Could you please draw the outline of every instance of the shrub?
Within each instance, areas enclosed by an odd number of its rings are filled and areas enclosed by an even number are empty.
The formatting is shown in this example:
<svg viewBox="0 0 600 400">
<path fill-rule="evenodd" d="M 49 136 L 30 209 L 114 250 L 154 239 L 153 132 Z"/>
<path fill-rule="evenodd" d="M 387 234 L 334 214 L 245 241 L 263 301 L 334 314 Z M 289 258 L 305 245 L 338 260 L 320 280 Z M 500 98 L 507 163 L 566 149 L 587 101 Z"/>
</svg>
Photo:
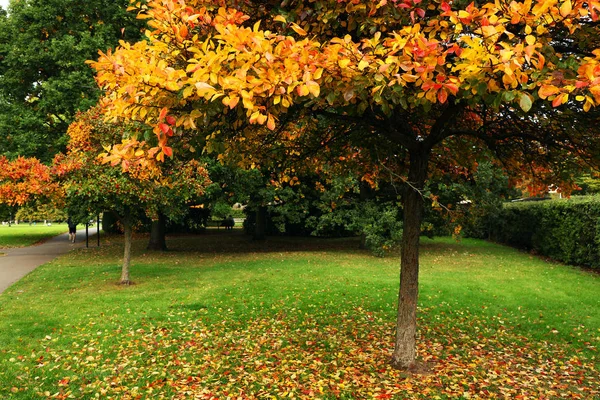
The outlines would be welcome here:
<svg viewBox="0 0 600 400">
<path fill-rule="evenodd" d="M 541 254 L 566 263 L 600 268 L 600 196 L 593 197 L 581 197 L 569 199 L 526 203 L 511 203 L 504 206 L 499 218 L 495 220 L 491 235 L 497 241 L 518 247 L 535 251 Z"/>
</svg>

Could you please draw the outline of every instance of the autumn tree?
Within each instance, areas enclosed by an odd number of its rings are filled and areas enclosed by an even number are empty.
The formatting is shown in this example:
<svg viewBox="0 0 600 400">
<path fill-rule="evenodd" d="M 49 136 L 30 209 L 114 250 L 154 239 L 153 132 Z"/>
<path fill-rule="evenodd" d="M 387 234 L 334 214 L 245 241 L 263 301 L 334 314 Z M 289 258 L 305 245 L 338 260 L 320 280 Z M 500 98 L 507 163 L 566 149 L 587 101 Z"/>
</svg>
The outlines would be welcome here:
<svg viewBox="0 0 600 400">
<path fill-rule="evenodd" d="M 54 181 L 49 167 L 41 163 L 38 159 L 21 157 L 11 161 L 4 156 L 0 156 L 0 204 L 3 204 L 10 208 L 26 205 L 33 205 L 36 201 L 40 204 L 49 203 L 62 204 L 62 192 L 60 188 Z"/>
<path fill-rule="evenodd" d="M 143 21 L 136 20 L 134 15 L 126 13 L 127 0 L 110 1 L 102 0 L 79 1 L 71 0 L 34 0 L 30 1 L 10 1 L 8 16 L 0 12 L 0 130 L 3 138 L 0 153 L 14 159 L 17 155 L 37 158 L 49 163 L 56 152 L 63 151 L 67 141 L 66 130 L 78 110 L 85 110 L 96 103 L 100 93 L 94 82 L 93 73 L 84 62 L 89 59 L 96 58 L 98 49 L 104 50 L 115 47 L 120 39 L 131 41 L 139 40 Z"/>
<path fill-rule="evenodd" d="M 472 2 L 437 0 L 368 1 L 364 0 L 327 0 L 278 2 L 171 0 L 137 3 L 134 8 L 150 25 L 145 40 L 132 45 L 123 42 L 116 51 L 104 53 L 94 65 L 99 83 L 106 91 L 105 101 L 112 116 L 152 124 L 158 143 L 151 151 L 169 155 L 169 144 L 193 132 L 210 142 L 226 135 L 234 141 L 270 145 L 262 139 L 274 135 L 279 142 L 292 142 L 302 134 L 325 146 L 329 133 L 316 129 L 296 130 L 297 125 L 314 117 L 334 120 L 348 132 L 359 132 L 358 141 L 349 144 L 370 153 L 374 148 L 362 144 L 376 142 L 374 149 L 386 149 L 385 153 L 372 155 L 373 173 L 384 168 L 404 183 L 402 201 L 404 214 L 397 328 L 392 364 L 400 368 L 414 368 L 419 260 L 419 237 L 425 199 L 424 186 L 430 176 L 475 167 L 481 148 L 486 146 L 512 176 L 527 177 L 532 190 L 569 181 L 572 169 L 581 163 L 597 164 L 600 136 L 594 123 L 600 98 L 600 54 L 597 18 L 600 2 L 563 0 Z M 166 115 L 177 117 L 172 125 L 166 122 Z"/>
<path fill-rule="evenodd" d="M 124 151 L 135 151 L 126 145 L 130 141 L 126 137 L 141 134 L 139 126 L 104 123 L 98 106 L 80 114 L 68 129 L 69 143 L 66 154 L 59 154 L 54 158 L 53 173 L 64 189 L 68 208 L 73 212 L 82 214 L 93 215 L 105 211 L 110 211 L 117 214 L 123 227 L 125 239 L 124 254 L 120 284 L 130 284 L 130 272 L 132 235 L 135 225 L 142 216 L 157 220 L 161 214 L 174 216 L 182 213 L 189 202 L 203 195 L 205 187 L 210 183 L 206 169 L 197 161 L 180 162 L 171 160 L 159 165 L 154 158 L 147 159 L 144 164 L 128 165 L 119 158 L 105 154 L 105 146 L 117 142 L 126 143 Z"/>
</svg>

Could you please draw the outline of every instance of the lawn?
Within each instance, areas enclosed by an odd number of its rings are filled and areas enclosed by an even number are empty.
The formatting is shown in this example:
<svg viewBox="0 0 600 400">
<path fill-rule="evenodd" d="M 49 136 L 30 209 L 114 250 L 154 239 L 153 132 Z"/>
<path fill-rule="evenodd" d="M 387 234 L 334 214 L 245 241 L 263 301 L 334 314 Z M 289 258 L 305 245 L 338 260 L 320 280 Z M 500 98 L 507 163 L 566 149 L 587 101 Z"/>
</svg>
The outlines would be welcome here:
<svg viewBox="0 0 600 400">
<path fill-rule="evenodd" d="M 55 236 L 62 233 L 68 232 L 68 228 L 66 224 L 53 224 L 49 226 L 42 223 L 31 225 L 24 223 L 10 226 L 6 225 L 0 225 L 0 249 L 3 248 L 22 247 L 31 245 L 41 241 Z"/>
<path fill-rule="evenodd" d="M 243 398 L 405 399 L 496 398 L 552 399 L 557 398 L 600 398 L 600 380 L 598 352 L 600 341 L 600 276 L 576 268 L 550 263 L 512 249 L 476 240 L 425 239 L 422 252 L 418 344 L 419 359 L 429 365 L 430 373 L 410 377 L 390 368 L 387 363 L 391 354 L 398 283 L 398 257 L 376 258 L 358 249 L 353 239 L 270 239 L 265 243 L 252 242 L 239 233 L 220 230 L 196 237 L 179 237 L 169 240 L 171 251 L 163 254 L 144 251 L 145 239 L 135 242 L 131 287 L 117 286 L 122 242 L 111 237 L 100 249 L 81 249 L 41 267 L 0 296 L 0 398 L 111 398 L 118 399 L 151 398 L 180 399 Z"/>
</svg>

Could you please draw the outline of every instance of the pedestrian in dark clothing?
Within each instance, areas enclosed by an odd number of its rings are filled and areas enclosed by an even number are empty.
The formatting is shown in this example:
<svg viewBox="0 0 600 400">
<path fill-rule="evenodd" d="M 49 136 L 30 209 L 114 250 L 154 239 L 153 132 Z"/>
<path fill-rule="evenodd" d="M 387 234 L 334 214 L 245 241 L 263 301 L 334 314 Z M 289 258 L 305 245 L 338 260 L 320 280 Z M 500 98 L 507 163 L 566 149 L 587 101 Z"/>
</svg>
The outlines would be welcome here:
<svg viewBox="0 0 600 400">
<path fill-rule="evenodd" d="M 69 231 L 69 240 L 73 243 L 75 243 L 76 237 L 76 235 L 77 223 L 73 221 L 71 217 L 69 217 L 67 222 Z"/>
</svg>

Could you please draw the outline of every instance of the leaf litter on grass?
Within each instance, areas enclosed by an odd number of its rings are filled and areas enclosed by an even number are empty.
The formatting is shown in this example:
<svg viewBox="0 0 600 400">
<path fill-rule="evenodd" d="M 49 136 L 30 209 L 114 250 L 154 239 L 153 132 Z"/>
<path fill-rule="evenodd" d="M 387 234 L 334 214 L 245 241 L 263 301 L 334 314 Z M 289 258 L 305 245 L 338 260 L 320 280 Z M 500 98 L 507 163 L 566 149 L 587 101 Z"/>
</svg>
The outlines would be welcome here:
<svg viewBox="0 0 600 400">
<path fill-rule="evenodd" d="M 171 309 L 164 321 L 143 320 L 136 328 L 121 327 L 99 330 L 95 322 L 60 332 L 39 342 L 30 354 L 10 354 L 16 377 L 11 387 L 0 390 L 15 396 L 27 393 L 43 398 L 95 398 L 131 399 L 154 398 L 177 399 L 260 399 L 265 398 L 330 399 L 442 399 L 455 398 L 478 399 L 508 398 L 513 399 L 600 399 L 600 375 L 593 360 L 564 351 L 560 346 L 545 342 L 535 342 L 513 333 L 496 319 L 489 320 L 467 313 L 460 317 L 444 315 L 440 318 L 436 307 L 422 309 L 418 342 L 418 358 L 432 367 L 429 374 L 411 375 L 392 369 L 388 363 L 392 348 L 393 326 L 384 314 L 363 309 L 360 305 L 350 304 L 347 312 L 331 313 L 325 306 L 315 306 L 311 313 L 290 307 L 283 302 L 248 318 L 239 318 L 231 308 L 202 308 L 198 310 Z"/>
</svg>

